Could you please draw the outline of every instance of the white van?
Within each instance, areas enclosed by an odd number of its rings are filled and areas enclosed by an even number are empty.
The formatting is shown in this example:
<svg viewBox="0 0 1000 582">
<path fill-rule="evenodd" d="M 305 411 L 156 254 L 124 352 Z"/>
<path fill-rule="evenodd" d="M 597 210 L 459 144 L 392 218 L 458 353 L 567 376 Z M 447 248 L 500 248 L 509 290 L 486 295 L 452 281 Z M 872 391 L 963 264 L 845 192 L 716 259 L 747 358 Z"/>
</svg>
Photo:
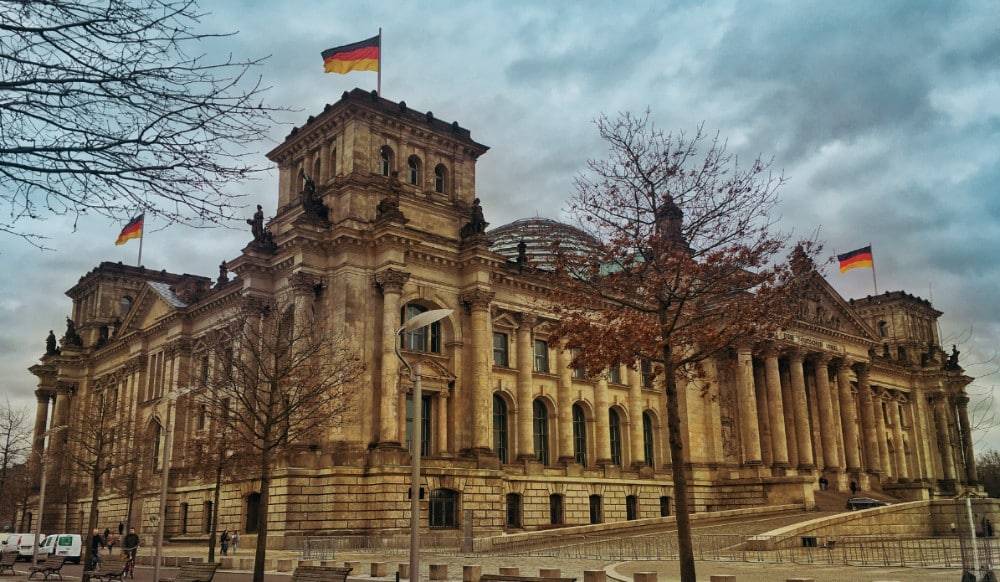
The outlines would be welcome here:
<svg viewBox="0 0 1000 582">
<path fill-rule="evenodd" d="M 19 555 L 19 559 L 28 560 L 32 560 L 32 551 L 34 546 L 35 534 L 31 533 L 15 533 L 9 535 L 3 547 L 3 551 L 17 551 Z M 45 537 L 44 533 L 40 538 L 40 541 L 44 542 Z"/>
<path fill-rule="evenodd" d="M 46 537 L 39 549 L 39 554 L 65 556 L 67 560 L 73 563 L 80 564 L 82 553 L 82 537 L 77 534 L 54 534 Z"/>
</svg>

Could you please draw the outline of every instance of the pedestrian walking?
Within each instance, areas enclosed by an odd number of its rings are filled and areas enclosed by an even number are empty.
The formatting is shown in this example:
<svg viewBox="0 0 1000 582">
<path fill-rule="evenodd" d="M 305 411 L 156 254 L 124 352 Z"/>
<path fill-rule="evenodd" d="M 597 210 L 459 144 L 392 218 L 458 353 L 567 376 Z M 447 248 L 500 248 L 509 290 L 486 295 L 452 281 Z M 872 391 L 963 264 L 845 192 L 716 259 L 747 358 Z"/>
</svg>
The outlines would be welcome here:
<svg viewBox="0 0 1000 582">
<path fill-rule="evenodd" d="M 234 556 L 237 552 L 238 547 L 240 540 L 240 536 L 237 530 L 233 530 L 232 534 L 230 537 L 230 543 Z"/>
<path fill-rule="evenodd" d="M 228 555 L 228 551 L 230 538 L 228 530 L 223 530 L 220 540 L 221 548 L 221 555 Z"/>
</svg>

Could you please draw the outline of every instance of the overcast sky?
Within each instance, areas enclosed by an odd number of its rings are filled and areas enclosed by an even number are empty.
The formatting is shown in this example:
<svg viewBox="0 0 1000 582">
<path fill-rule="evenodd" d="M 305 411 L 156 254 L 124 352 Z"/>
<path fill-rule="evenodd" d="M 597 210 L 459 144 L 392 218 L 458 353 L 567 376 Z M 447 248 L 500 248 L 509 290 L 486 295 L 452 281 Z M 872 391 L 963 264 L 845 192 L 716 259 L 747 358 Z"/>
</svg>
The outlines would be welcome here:
<svg viewBox="0 0 1000 582">
<path fill-rule="evenodd" d="M 477 192 L 492 227 L 531 215 L 560 219 L 575 176 L 589 159 L 605 155 L 592 122 L 598 115 L 650 109 L 652 119 L 664 130 L 692 130 L 702 123 L 710 133 L 719 132 L 742 158 L 762 153 L 790 180 L 782 190 L 781 227 L 804 236 L 818 229 L 832 255 L 872 243 L 879 291 L 903 290 L 930 300 L 940 310 L 943 344 L 958 344 L 967 373 L 979 377 L 969 392 L 988 420 L 1000 334 L 1000 259 L 1000 32 L 1000 3 L 992 1 L 682 2 L 478 1 L 474 2 L 234 1 L 203 2 L 205 31 L 238 31 L 237 35 L 205 48 L 244 57 L 271 55 L 261 72 L 273 104 L 294 108 L 286 123 L 298 125 L 352 88 L 376 89 L 376 73 L 323 74 L 321 50 L 383 33 L 382 96 L 471 129 L 473 139 L 492 148 L 478 163 Z M 15 405 L 34 409 L 35 378 L 26 370 L 42 356 L 49 328 L 61 337 L 72 304 L 64 292 L 101 261 L 137 262 L 138 240 L 116 248 L 114 241 L 123 224 L 88 216 L 73 230 L 71 221 L 54 218 L 33 227 L 53 250 L 42 252 L 15 238 L 0 239 L 0 383 Z M 228 229 L 200 230 L 148 222 L 142 260 L 145 267 L 217 277 L 219 262 L 235 258 L 251 236 L 243 222 L 259 202 L 270 218 L 276 209 L 276 172 L 232 188 L 246 196 L 247 212 Z M 841 275 L 835 267 L 826 271 L 830 283 L 847 299 L 872 293 L 872 271 L 860 268 Z M 270 165 L 264 156 L 292 127 L 284 124 L 259 146 L 258 164 Z M 1000 428 L 978 432 L 978 451 L 1000 447 Z"/>
</svg>

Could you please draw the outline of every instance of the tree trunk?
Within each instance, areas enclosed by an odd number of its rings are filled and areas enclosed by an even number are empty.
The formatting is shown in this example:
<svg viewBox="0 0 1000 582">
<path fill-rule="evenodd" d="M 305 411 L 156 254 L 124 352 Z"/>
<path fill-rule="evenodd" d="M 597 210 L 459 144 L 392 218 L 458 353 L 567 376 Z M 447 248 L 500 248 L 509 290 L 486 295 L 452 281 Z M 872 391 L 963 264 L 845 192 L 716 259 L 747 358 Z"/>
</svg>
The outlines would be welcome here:
<svg viewBox="0 0 1000 582">
<path fill-rule="evenodd" d="M 94 559 L 92 548 L 94 543 L 94 531 L 98 525 L 98 512 L 97 510 L 99 498 L 100 484 L 100 478 L 92 479 L 92 494 L 88 522 L 88 528 L 86 534 L 86 546 L 85 550 L 86 560 L 83 562 L 88 566 L 84 569 L 92 569 L 96 565 L 92 563 Z"/>
<path fill-rule="evenodd" d="M 221 489 L 221 479 L 222 467 L 221 463 L 217 468 L 212 509 L 210 539 L 209 540 L 209 547 L 208 562 L 215 562 L 215 552 L 218 527 L 219 504 Z"/>
<path fill-rule="evenodd" d="M 270 481 L 271 476 L 269 463 L 265 461 L 262 465 L 260 485 L 260 493 L 257 530 L 257 540 L 255 552 L 253 578 L 253 582 L 264 582 L 266 550 L 268 527 L 268 512 Z"/>
<path fill-rule="evenodd" d="M 663 358 L 669 442 L 675 499 L 680 575 L 681 582 L 696 582 L 695 564 L 693 550 L 688 496 L 689 496 L 681 432 L 678 391 L 675 368 L 671 363 L 671 346 L 665 346 Z"/>
</svg>

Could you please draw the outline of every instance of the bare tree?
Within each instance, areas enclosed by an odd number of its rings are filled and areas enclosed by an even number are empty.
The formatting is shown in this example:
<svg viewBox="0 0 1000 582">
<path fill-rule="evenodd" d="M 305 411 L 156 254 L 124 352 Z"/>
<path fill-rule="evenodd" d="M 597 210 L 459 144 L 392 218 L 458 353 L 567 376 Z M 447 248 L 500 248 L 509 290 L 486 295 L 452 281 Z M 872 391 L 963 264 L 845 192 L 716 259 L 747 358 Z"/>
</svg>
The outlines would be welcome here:
<svg viewBox="0 0 1000 582">
<path fill-rule="evenodd" d="M 27 462 L 20 462 L 9 467 L 5 483 L 0 495 L 0 528 L 9 525 L 18 531 L 24 531 L 28 527 L 27 518 L 29 511 L 28 501 L 35 491 L 31 471 Z M 18 515 L 20 515 L 20 522 L 18 523 Z"/>
<path fill-rule="evenodd" d="M 980 455 L 977 460 L 977 473 L 980 481 L 989 496 L 995 498 L 1000 497 L 1000 452 L 994 449 L 990 449 Z"/>
<path fill-rule="evenodd" d="M 16 501 L 13 495 L 8 495 L 8 482 L 13 466 L 26 462 L 26 456 L 30 449 L 31 436 L 29 422 L 29 412 L 27 408 L 16 408 L 11 405 L 9 398 L 5 396 L 3 401 L 0 405 L 0 492 L 5 492 L 0 497 L 0 521 L 12 524 L 17 508 Z"/>
<path fill-rule="evenodd" d="M 209 517 L 210 525 L 208 548 L 208 562 L 214 561 L 219 527 L 219 507 L 222 485 L 244 474 L 246 465 L 254 462 L 256 449 L 241 439 L 231 437 L 236 433 L 231 425 L 225 425 L 217 422 L 208 430 L 202 430 L 187 437 L 185 458 L 190 460 L 185 467 L 190 476 L 204 480 L 211 479 L 214 484 L 213 491 L 212 513 Z M 217 417 L 218 422 L 226 419 L 223 417 Z"/>
<path fill-rule="evenodd" d="M 10 218 L 0 222 L 0 230 L 39 244 L 39 238 L 18 222 L 40 220 L 51 215 L 94 213 L 119 219 L 134 217 L 139 209 L 166 219 L 196 224 L 230 217 L 238 202 L 223 188 L 255 172 L 245 157 L 253 153 L 244 147 L 257 141 L 272 124 L 274 109 L 260 101 L 266 88 L 250 73 L 263 59 L 234 59 L 232 55 L 203 54 L 207 41 L 227 35 L 200 31 L 201 14 L 194 0 L 109 0 L 97 3 L 84 0 L 4 1 L 0 1 L 0 86 L 3 129 L 0 135 L 0 207 Z"/>
<path fill-rule="evenodd" d="M 775 228 L 776 191 L 784 179 L 771 175 L 768 163 L 758 158 L 743 168 L 717 138 L 709 140 L 704 152 L 698 150 L 707 141 L 700 128 L 694 136 L 664 134 L 649 121 L 648 114 L 638 117 L 625 113 L 614 121 L 602 116 L 595 124 L 609 148 L 608 159 L 588 162 L 589 172 L 578 176 L 569 209 L 582 227 L 596 236 L 596 249 L 583 254 L 572 248 L 558 253 L 556 304 L 561 318 L 560 334 L 571 348 L 580 348 L 571 366 L 594 370 L 649 361 L 665 383 L 666 412 L 676 507 L 681 580 L 695 582 L 685 451 L 682 447 L 678 389 L 691 386 L 706 394 L 711 380 L 705 363 L 744 342 L 767 338 L 789 313 L 794 268 L 780 256 L 791 238 Z M 802 242 L 794 253 L 796 268 L 803 277 L 813 271 L 809 254 L 818 250 L 813 242 Z"/>
<path fill-rule="evenodd" d="M 82 396 L 83 401 L 73 407 L 68 430 L 54 435 L 55 439 L 64 439 L 65 460 L 73 474 L 68 479 L 75 479 L 82 492 L 89 490 L 91 495 L 86 538 L 87 564 L 91 563 L 92 532 L 98 527 L 98 506 L 100 496 L 112 475 L 148 460 L 148 449 L 134 445 L 138 436 L 135 431 L 135 423 L 121 421 L 117 391 L 111 390 L 98 390 Z"/>
<path fill-rule="evenodd" d="M 253 582 L 262 582 L 267 542 L 270 486 L 278 455 L 292 447 L 321 446 L 330 441 L 329 430 L 343 422 L 345 413 L 351 409 L 354 384 L 364 369 L 357 349 L 327 326 L 326 322 L 271 300 L 248 298 L 240 314 L 214 332 L 205 343 L 214 350 L 213 360 L 219 363 L 218 370 L 207 379 L 207 388 L 195 396 L 218 425 L 225 427 L 231 441 L 241 440 L 252 449 L 259 478 L 259 518 L 257 524 L 248 524 L 248 530 L 256 526 L 257 539 Z"/>
</svg>

